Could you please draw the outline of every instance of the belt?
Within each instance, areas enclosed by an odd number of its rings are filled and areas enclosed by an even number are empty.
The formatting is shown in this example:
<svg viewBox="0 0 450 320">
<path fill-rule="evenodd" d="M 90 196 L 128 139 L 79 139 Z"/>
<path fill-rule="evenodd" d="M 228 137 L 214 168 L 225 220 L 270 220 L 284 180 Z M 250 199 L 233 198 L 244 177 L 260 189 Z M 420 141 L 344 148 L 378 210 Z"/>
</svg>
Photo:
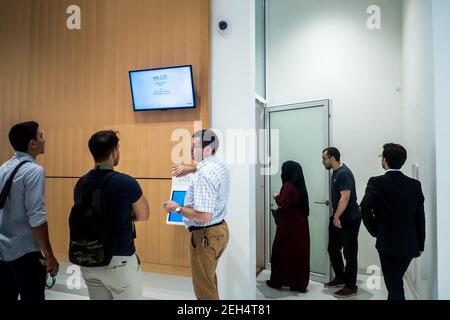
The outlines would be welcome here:
<svg viewBox="0 0 450 320">
<path fill-rule="evenodd" d="M 196 230 L 205 229 L 220 225 L 225 223 L 225 220 L 223 220 L 220 222 L 212 225 L 202 226 L 192 226 L 187 229 L 191 232 Z"/>
</svg>

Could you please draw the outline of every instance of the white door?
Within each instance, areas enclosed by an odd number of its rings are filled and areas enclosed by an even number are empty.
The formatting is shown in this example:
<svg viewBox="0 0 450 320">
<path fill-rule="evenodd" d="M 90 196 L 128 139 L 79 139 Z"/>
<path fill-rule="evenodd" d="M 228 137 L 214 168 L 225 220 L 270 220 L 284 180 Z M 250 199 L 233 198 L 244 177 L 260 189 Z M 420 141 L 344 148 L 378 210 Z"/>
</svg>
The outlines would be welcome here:
<svg viewBox="0 0 450 320">
<path fill-rule="evenodd" d="M 270 259 L 273 240 L 275 235 L 276 227 L 269 209 L 275 204 L 271 194 L 280 192 L 281 184 L 281 166 L 286 161 L 292 160 L 300 163 L 303 168 L 307 188 L 309 195 L 310 214 L 309 220 L 311 247 L 310 267 L 312 280 L 322 282 L 330 281 L 330 264 L 327 250 L 328 240 L 328 225 L 330 213 L 329 202 L 330 197 L 329 172 L 323 167 L 321 156 L 323 150 L 330 145 L 329 128 L 329 100 L 319 101 L 267 108 L 266 124 L 269 134 L 268 156 L 273 166 L 278 166 L 277 173 L 266 176 L 266 201 L 267 205 L 266 216 L 266 267 L 270 269 Z"/>
</svg>

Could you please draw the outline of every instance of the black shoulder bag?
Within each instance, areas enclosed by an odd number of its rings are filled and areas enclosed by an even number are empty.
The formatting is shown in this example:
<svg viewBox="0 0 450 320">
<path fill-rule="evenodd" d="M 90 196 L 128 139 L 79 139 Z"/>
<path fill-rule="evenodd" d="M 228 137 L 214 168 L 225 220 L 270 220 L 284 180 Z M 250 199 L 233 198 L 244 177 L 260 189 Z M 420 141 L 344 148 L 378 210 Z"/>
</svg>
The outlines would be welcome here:
<svg viewBox="0 0 450 320">
<path fill-rule="evenodd" d="M 10 191 L 11 189 L 13 180 L 16 174 L 21 167 L 26 163 L 31 162 L 29 161 L 22 161 L 22 162 L 18 164 L 6 182 L 0 194 L 0 209 L 3 209 Z"/>
</svg>

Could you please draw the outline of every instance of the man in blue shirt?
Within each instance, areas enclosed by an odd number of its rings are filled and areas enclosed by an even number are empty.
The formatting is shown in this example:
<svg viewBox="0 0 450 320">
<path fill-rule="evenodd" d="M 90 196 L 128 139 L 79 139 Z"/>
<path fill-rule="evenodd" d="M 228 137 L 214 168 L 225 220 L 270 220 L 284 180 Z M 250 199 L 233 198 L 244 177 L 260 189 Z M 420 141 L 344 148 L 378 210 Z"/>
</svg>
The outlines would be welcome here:
<svg viewBox="0 0 450 320">
<path fill-rule="evenodd" d="M 331 147 L 324 150 L 322 154 L 322 163 L 327 170 L 333 170 L 331 185 L 331 195 L 333 214 L 330 219 L 329 228 L 329 239 L 328 250 L 332 266 L 335 273 L 335 279 L 330 282 L 325 284 L 325 288 L 336 288 L 345 286 L 333 294 L 338 298 L 345 298 L 357 295 L 358 287 L 356 286 L 357 274 L 358 235 L 361 222 L 361 213 L 357 201 L 355 180 L 352 172 L 345 164 L 341 163 L 340 157 L 341 155 L 338 149 Z M 346 263 L 345 268 L 341 253 L 342 249 Z"/>
<path fill-rule="evenodd" d="M 134 221 L 146 221 L 149 217 L 149 206 L 138 182 L 132 177 L 122 173 L 116 172 L 107 182 L 103 189 L 103 194 L 108 212 L 115 242 L 112 259 L 108 266 L 102 267 L 81 267 L 81 272 L 88 288 L 89 295 L 91 300 L 137 300 L 142 298 L 143 293 L 139 258 L 136 253 L 134 241 L 135 236 Z M 120 160 L 119 139 L 116 132 L 108 130 L 95 133 L 90 139 L 88 145 L 95 162 L 95 168 L 82 177 L 76 184 L 74 192 L 74 202 L 79 203 L 82 197 L 83 186 L 96 185 L 109 173 L 114 171 L 114 167 L 118 165 Z"/>
<path fill-rule="evenodd" d="M 0 189 L 4 186 L 14 169 L 22 162 L 27 161 L 16 173 L 7 199 L 4 208 L 0 210 L 0 301 L 9 300 L 17 300 L 19 294 L 21 300 L 45 300 L 45 284 L 47 272 L 55 275 L 59 269 L 59 265 L 53 253 L 48 234 L 47 216 L 45 211 L 44 196 L 45 176 L 43 168 L 36 163 L 36 157 L 44 153 L 46 140 L 37 122 L 26 122 L 14 125 L 9 132 L 9 140 L 15 151 L 14 156 L 0 167 Z"/>
<path fill-rule="evenodd" d="M 164 204 L 164 208 L 169 212 L 179 212 L 184 218 L 185 225 L 191 233 L 190 250 L 192 277 L 195 295 L 200 300 L 219 300 L 216 271 L 219 259 L 225 250 L 229 239 L 228 227 L 224 220 L 227 214 L 226 206 L 228 199 L 230 184 L 230 174 L 228 168 L 215 155 L 219 145 L 218 136 L 211 130 L 205 130 L 194 133 L 191 152 L 193 160 L 198 163 L 197 167 L 171 167 L 172 175 L 181 176 L 187 173 L 195 172 L 185 198 L 185 207 L 173 201 L 169 201 Z"/>
</svg>

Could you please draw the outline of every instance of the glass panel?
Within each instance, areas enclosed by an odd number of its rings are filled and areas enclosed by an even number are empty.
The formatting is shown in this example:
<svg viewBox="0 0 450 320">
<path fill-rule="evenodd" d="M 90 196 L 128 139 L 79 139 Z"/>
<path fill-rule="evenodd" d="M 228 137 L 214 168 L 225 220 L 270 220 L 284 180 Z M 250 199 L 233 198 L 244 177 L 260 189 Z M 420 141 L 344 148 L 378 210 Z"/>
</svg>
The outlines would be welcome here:
<svg viewBox="0 0 450 320">
<path fill-rule="evenodd" d="M 278 193 L 281 187 L 281 165 L 286 161 L 291 160 L 299 162 L 303 168 L 310 201 L 310 216 L 309 220 L 311 244 L 311 272 L 327 276 L 329 272 L 329 262 L 327 250 L 329 209 L 327 205 L 313 203 L 317 202 L 323 202 L 328 200 L 328 171 L 324 169 L 321 160 L 321 152 L 328 144 L 328 109 L 322 106 L 309 108 L 270 112 L 270 130 L 279 129 L 279 141 L 273 141 L 277 135 L 271 135 L 270 142 L 270 150 L 276 150 L 275 143 L 279 146 L 279 170 L 277 174 L 270 177 L 270 194 Z M 270 226 L 270 248 L 272 245 L 276 227 L 271 217 Z M 274 203 L 273 198 L 270 203 Z"/>
</svg>

